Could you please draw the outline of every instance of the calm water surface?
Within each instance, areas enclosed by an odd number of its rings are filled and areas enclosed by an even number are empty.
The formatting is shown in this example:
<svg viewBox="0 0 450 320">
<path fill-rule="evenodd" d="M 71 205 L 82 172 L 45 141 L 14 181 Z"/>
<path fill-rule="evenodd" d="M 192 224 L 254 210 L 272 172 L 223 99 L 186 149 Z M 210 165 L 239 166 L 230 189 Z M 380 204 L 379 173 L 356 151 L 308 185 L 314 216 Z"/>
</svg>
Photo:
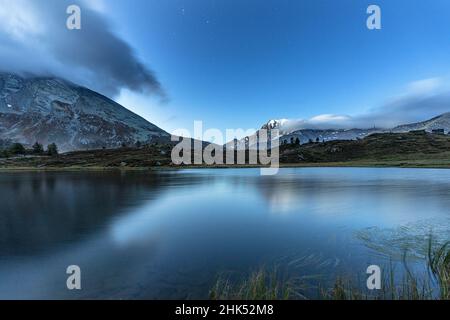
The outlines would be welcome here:
<svg viewBox="0 0 450 320">
<path fill-rule="evenodd" d="M 337 168 L 309 168 L 305 169 L 282 169 L 277 176 L 261 177 L 258 169 L 233 169 L 166 171 L 155 173 L 0 173 L 0 298 L 37 298 L 76 299 L 80 298 L 171 299 L 207 298 L 209 290 L 220 274 L 243 275 L 264 265 L 277 265 L 293 275 L 319 277 L 321 283 L 332 282 L 336 276 L 343 274 L 364 275 L 368 264 L 382 264 L 404 251 L 416 252 L 430 231 L 444 238 L 450 238 L 450 170 Z M 66 268 L 70 265 L 80 265 L 82 272 L 82 291 L 66 290 Z"/>
</svg>

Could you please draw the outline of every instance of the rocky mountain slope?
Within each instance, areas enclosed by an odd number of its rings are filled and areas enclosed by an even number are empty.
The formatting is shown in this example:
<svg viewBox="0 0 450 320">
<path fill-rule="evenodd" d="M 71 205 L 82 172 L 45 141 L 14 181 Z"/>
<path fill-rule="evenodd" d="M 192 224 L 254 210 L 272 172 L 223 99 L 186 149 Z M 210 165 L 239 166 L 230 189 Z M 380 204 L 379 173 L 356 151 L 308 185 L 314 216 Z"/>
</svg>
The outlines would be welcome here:
<svg viewBox="0 0 450 320">
<path fill-rule="evenodd" d="M 327 141 L 342 140 L 351 140 L 362 139 L 373 133 L 380 133 L 385 131 L 381 129 L 374 128 L 370 129 L 347 129 L 349 130 L 341 129 L 337 130 L 331 129 L 327 129 L 323 130 L 319 129 L 304 129 L 295 131 L 286 135 L 282 136 L 280 143 L 291 143 L 291 137 L 294 141 L 298 138 L 301 144 L 307 143 L 311 140 L 315 142 L 317 138 L 321 142 Z"/>
<path fill-rule="evenodd" d="M 426 121 L 416 123 L 412 124 L 402 125 L 397 127 L 392 130 L 394 132 L 407 132 L 415 130 L 424 130 L 428 132 L 439 129 L 444 129 L 445 133 L 450 133 L 450 112 L 446 113 Z"/>
<path fill-rule="evenodd" d="M 130 145 L 139 141 L 143 143 L 153 142 L 161 140 L 168 141 L 171 135 L 161 129 L 108 98 L 93 91 L 58 78 L 30 77 L 22 77 L 12 74 L 0 73 L 0 140 L 20 142 L 26 145 L 31 145 L 37 141 L 43 144 L 56 143 L 61 151 L 82 150 L 104 148 L 115 148 L 124 145 Z"/>
<path fill-rule="evenodd" d="M 375 133 L 389 133 L 387 132 L 404 133 L 416 130 L 424 130 L 428 132 L 431 132 L 436 129 L 443 129 L 445 133 L 450 133 L 450 112 L 426 121 L 398 126 L 391 129 L 372 128 L 364 129 L 357 128 L 351 129 L 298 129 L 292 128 L 286 129 L 285 123 L 290 121 L 286 119 L 276 120 L 271 120 L 263 125 L 261 129 L 278 129 L 280 133 L 280 143 L 289 143 L 293 140 L 294 141 L 298 138 L 301 144 L 307 143 L 311 140 L 315 142 L 317 138 L 321 142 L 340 140 L 355 140 L 364 138 Z"/>
</svg>

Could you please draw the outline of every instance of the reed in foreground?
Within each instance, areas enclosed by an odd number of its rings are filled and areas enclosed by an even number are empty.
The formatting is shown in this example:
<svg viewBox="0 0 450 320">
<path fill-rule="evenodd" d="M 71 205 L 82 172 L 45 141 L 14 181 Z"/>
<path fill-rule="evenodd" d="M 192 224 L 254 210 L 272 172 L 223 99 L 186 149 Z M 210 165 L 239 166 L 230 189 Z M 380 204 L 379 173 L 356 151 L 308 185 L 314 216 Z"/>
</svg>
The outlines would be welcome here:
<svg viewBox="0 0 450 320">
<path fill-rule="evenodd" d="M 414 275 L 409 269 L 405 260 L 404 264 L 404 275 L 399 282 L 395 280 L 395 272 L 391 263 L 387 269 L 386 275 L 383 279 L 381 290 L 370 291 L 360 286 L 355 286 L 350 279 L 338 277 L 331 288 L 324 288 L 319 285 L 316 289 L 317 297 L 307 294 L 312 292 L 311 288 L 294 278 L 285 278 L 276 268 L 268 269 L 263 267 L 241 280 L 233 281 L 229 277 L 220 276 L 210 291 L 210 298 L 214 300 L 273 300 L 306 299 L 347 300 L 430 300 L 435 299 L 450 300 L 450 242 L 434 249 L 430 238 L 428 254 L 426 260 L 427 272 L 420 276 Z"/>
</svg>

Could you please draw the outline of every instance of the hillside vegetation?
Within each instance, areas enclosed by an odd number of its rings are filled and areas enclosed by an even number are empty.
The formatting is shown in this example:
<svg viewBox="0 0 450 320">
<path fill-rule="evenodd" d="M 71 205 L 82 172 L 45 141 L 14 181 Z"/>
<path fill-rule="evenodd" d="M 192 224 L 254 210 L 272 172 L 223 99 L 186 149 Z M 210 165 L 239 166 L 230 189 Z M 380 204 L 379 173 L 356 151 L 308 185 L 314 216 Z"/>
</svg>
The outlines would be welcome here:
<svg viewBox="0 0 450 320">
<path fill-rule="evenodd" d="M 280 161 L 282 166 L 389 166 L 450 168 L 450 136 L 426 133 L 384 133 L 380 134 L 373 134 L 361 140 L 323 142 L 319 143 L 297 144 L 288 144 L 280 146 Z M 145 168 L 175 166 L 171 162 L 170 156 L 173 145 L 156 143 L 137 148 L 130 148 L 108 149 L 73 152 L 53 156 L 43 155 L 18 155 L 0 158 L 0 168 L 7 169 L 23 168 L 40 169 L 83 168 Z"/>
<path fill-rule="evenodd" d="M 309 163 L 322 164 L 326 163 L 355 164 L 380 165 L 411 166 L 450 167 L 450 136 L 426 133 L 377 133 L 369 136 L 364 139 L 347 141 L 333 141 L 321 143 L 311 143 L 300 145 L 289 145 L 281 146 L 280 155 L 280 159 L 281 163 Z"/>
</svg>

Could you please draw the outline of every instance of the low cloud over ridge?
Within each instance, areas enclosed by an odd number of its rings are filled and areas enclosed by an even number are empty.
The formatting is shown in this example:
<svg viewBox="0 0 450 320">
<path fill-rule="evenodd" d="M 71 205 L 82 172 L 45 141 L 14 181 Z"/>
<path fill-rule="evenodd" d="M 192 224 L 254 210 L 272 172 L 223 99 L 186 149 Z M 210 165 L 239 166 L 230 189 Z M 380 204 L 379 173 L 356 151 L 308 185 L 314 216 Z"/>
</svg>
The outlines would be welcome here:
<svg viewBox="0 0 450 320">
<path fill-rule="evenodd" d="M 380 107 L 372 109 L 365 113 L 354 115 L 346 115 L 326 114 L 318 115 L 309 119 L 286 119 L 282 121 L 282 130 L 288 132 L 303 129 L 345 129 L 358 128 L 365 129 L 374 127 L 381 128 L 392 128 L 399 125 L 423 121 L 444 113 L 450 112 L 450 86 L 447 82 L 440 78 L 431 78 L 413 82 L 407 85 L 404 93 L 388 101 Z"/>
<path fill-rule="evenodd" d="M 106 18 L 95 6 L 99 2 L 58 0 L 35 1 L 31 0 L 0 0 L 0 71 L 12 72 L 21 74 L 50 75 L 58 76 L 90 88 L 110 97 L 117 97 L 123 87 L 133 91 L 156 94 L 165 99 L 165 94 L 155 74 L 141 61 L 137 57 L 131 46 L 114 33 Z M 67 30 L 66 25 L 66 8 L 72 4 L 77 4 L 81 7 L 82 21 L 82 30 Z"/>
</svg>

